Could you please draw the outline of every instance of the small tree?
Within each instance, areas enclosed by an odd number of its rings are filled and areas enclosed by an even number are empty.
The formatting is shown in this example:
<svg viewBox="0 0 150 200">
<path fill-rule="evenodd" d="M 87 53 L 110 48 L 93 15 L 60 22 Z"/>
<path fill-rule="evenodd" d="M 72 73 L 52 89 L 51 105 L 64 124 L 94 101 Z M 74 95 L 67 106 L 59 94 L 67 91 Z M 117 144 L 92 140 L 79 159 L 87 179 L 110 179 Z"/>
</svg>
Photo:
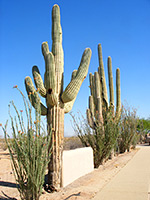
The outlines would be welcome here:
<svg viewBox="0 0 150 200">
<path fill-rule="evenodd" d="M 50 156 L 50 148 L 49 150 L 51 139 L 50 135 L 51 133 L 50 126 L 49 128 L 48 135 L 46 132 L 43 125 L 42 126 L 40 111 L 38 108 L 40 104 L 39 105 L 35 111 L 35 120 L 32 119 L 32 111 L 31 106 L 22 93 L 21 93 L 24 101 L 26 117 L 27 117 L 27 128 L 25 128 L 24 117 L 23 119 L 22 109 L 19 113 L 13 101 L 10 102 L 9 109 L 9 114 L 11 121 L 12 135 L 12 139 L 7 139 L 10 138 L 7 132 L 7 125 L 8 121 L 3 129 L 6 141 L 11 158 L 11 162 L 16 181 L 19 185 L 18 189 L 22 200 L 38 200 L 42 192 L 42 188 L 44 183 L 45 172 Z M 14 109 L 16 114 L 15 118 L 11 116 L 10 109 L 11 105 Z"/>
</svg>

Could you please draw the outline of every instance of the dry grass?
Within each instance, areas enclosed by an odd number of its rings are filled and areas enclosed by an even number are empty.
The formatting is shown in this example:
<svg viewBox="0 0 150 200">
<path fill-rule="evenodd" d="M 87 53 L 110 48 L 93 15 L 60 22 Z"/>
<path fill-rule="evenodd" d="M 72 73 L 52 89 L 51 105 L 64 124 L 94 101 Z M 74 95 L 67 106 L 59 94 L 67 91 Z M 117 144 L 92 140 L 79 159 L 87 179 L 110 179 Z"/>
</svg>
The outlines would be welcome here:
<svg viewBox="0 0 150 200">
<path fill-rule="evenodd" d="M 65 137 L 64 140 L 64 150 L 69 150 L 78 148 L 82 148 L 83 146 L 79 138 L 74 136 L 72 137 Z M 4 152 L 7 148 L 7 146 L 4 138 L 0 138 L 0 150 L 4 150 Z"/>
<path fill-rule="evenodd" d="M 64 150 L 69 150 L 78 148 L 82 148 L 83 146 L 83 145 L 78 137 L 73 136 L 71 137 L 65 137 L 64 140 Z"/>
<path fill-rule="evenodd" d="M 7 145 L 4 138 L 0 138 L 0 150 L 4 150 L 4 152 L 7 148 Z"/>
</svg>

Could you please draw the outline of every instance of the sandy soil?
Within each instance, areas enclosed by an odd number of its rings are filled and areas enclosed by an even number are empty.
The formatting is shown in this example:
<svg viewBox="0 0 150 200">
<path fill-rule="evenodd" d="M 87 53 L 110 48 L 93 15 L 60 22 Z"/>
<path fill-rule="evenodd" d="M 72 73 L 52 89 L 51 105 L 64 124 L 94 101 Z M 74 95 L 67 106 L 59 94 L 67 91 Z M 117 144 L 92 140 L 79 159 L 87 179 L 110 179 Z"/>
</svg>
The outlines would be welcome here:
<svg viewBox="0 0 150 200">
<path fill-rule="evenodd" d="M 69 185 L 64 188 L 60 189 L 60 191 L 53 193 L 49 194 L 51 193 L 44 192 L 39 200 L 88 200 L 93 198 L 97 192 L 101 190 L 122 168 L 130 161 L 135 154 L 136 154 L 137 150 L 133 150 L 129 153 L 125 153 L 113 158 L 112 160 L 109 160 L 91 173 L 88 174 L 75 181 Z M 20 200 L 18 191 L 16 187 L 14 176 L 12 172 L 10 161 L 10 157 L 8 151 L 4 151 L 0 150 L 0 198 L 1 200 L 6 199 L 4 200 L 8 199 L 12 200 L 15 199 Z"/>
</svg>

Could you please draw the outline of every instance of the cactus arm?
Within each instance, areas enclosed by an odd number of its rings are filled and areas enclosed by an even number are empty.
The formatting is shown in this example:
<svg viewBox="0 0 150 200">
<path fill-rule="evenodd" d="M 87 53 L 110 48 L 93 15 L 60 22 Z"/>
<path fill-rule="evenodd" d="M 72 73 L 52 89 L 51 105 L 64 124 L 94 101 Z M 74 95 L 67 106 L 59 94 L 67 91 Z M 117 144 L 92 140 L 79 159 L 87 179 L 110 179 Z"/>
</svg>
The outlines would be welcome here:
<svg viewBox="0 0 150 200">
<path fill-rule="evenodd" d="M 114 91 L 113 82 L 112 67 L 111 57 L 109 56 L 107 61 L 108 71 L 109 86 L 110 101 L 110 107 L 111 105 L 114 109 Z"/>
<path fill-rule="evenodd" d="M 93 95 L 93 100 L 95 107 L 96 110 L 97 101 L 96 94 L 96 87 L 95 89 L 96 86 L 95 81 L 95 77 L 96 76 L 92 75 L 92 83 L 93 93 L 92 97 Z"/>
<path fill-rule="evenodd" d="M 95 106 L 95 89 L 94 78 L 94 74 L 93 76 L 91 72 L 89 75 L 90 86 L 89 86 L 92 98 L 93 98 L 93 103 Z M 94 109 L 95 109 L 95 108 L 94 107 Z"/>
<path fill-rule="evenodd" d="M 72 100 L 72 101 L 64 104 L 64 113 L 66 114 L 71 111 L 75 100 Z"/>
<path fill-rule="evenodd" d="M 38 109 L 38 105 L 40 104 L 41 110 L 41 115 L 47 115 L 47 109 L 41 102 L 37 92 L 36 91 L 33 85 L 32 81 L 30 77 L 26 77 L 25 80 L 25 84 L 27 93 L 30 101 L 32 105 L 35 109 Z"/>
<path fill-rule="evenodd" d="M 49 47 L 47 42 L 43 42 L 42 45 L 42 53 L 44 57 L 45 60 L 46 58 L 46 57 L 49 52 Z"/>
<path fill-rule="evenodd" d="M 77 98 L 73 99 L 73 100 L 69 102 L 64 104 L 64 112 L 65 114 L 71 111 L 73 106 L 76 99 Z"/>
<path fill-rule="evenodd" d="M 94 75 L 95 88 L 95 92 L 96 106 L 96 119 L 99 121 L 97 122 L 101 122 L 101 124 L 103 120 L 102 113 L 102 107 L 101 92 L 100 81 L 98 72 L 95 72 Z"/>
<path fill-rule="evenodd" d="M 99 64 L 99 73 L 102 87 L 102 91 L 101 91 L 102 93 L 103 103 L 106 107 L 107 109 L 108 107 L 108 101 L 107 90 L 105 76 L 104 68 L 103 64 L 102 53 L 102 49 L 101 44 L 98 44 L 98 50 Z"/>
<path fill-rule="evenodd" d="M 32 70 L 32 74 L 33 74 L 35 84 L 37 89 L 42 97 L 46 97 L 46 90 L 44 86 L 43 81 L 40 74 L 39 70 L 37 66 L 33 66 Z"/>
<path fill-rule="evenodd" d="M 98 98 L 100 98 L 100 91 L 101 93 L 100 88 L 100 81 L 99 77 L 98 72 L 95 72 L 94 75 L 95 91 L 95 96 L 96 100 Z M 97 101 L 96 104 L 97 106 Z M 97 108 L 96 107 L 96 109 L 97 109 Z"/>
<path fill-rule="evenodd" d="M 117 68 L 116 73 L 116 117 L 119 117 L 120 116 L 121 108 L 121 96 L 120 81 L 120 70 L 121 69 Z"/>
<path fill-rule="evenodd" d="M 91 113 L 90 109 L 87 109 L 86 111 L 87 119 L 89 126 L 93 129 L 94 129 L 96 125 L 92 116 Z"/>
<path fill-rule="evenodd" d="M 72 73 L 71 80 L 72 80 L 76 77 L 77 73 L 77 70 L 74 70 Z"/>
<path fill-rule="evenodd" d="M 69 102 L 64 104 L 64 112 L 65 114 L 71 111 L 72 108 L 76 99 L 75 97 L 73 100 Z M 76 77 L 77 71 L 78 70 L 74 70 L 72 73 L 71 80 L 72 80 Z"/>
<path fill-rule="evenodd" d="M 93 97 L 91 96 L 89 96 L 89 107 L 92 117 L 94 117 L 95 109 L 94 102 L 93 101 Z"/>
<path fill-rule="evenodd" d="M 93 76 L 91 72 L 89 75 L 90 87 L 89 85 L 90 88 L 91 96 L 95 97 L 94 96 L 94 74 Z"/>
<path fill-rule="evenodd" d="M 86 48 L 83 54 L 80 65 L 77 72 L 76 77 L 72 80 L 71 81 L 66 88 L 61 97 L 62 101 L 65 103 L 72 101 L 77 95 L 82 84 L 82 83 L 86 77 L 88 72 L 89 65 L 91 56 L 91 50 L 88 48 Z"/>
<path fill-rule="evenodd" d="M 55 90 L 56 92 L 56 85 L 55 70 L 55 66 L 54 57 L 52 53 L 50 51 L 49 53 L 49 48 L 47 42 L 43 42 L 42 45 L 42 51 L 45 61 L 45 68 L 44 83 L 46 90 L 46 95 L 47 93 L 46 99 L 47 107 L 54 107 L 52 106 L 57 105 L 58 99 L 57 101 L 57 96 Z"/>
<path fill-rule="evenodd" d="M 97 105 L 98 117 L 98 121 L 100 124 L 101 126 L 103 124 L 103 120 L 102 107 L 102 102 L 101 98 L 98 98 L 97 101 Z"/>
<path fill-rule="evenodd" d="M 45 61 L 45 69 L 44 84 L 47 91 L 50 89 L 54 91 L 55 92 L 56 83 L 55 72 L 55 66 L 54 57 L 52 53 L 50 52 L 49 51 L 48 44 L 45 42 L 43 42 L 42 45 L 42 51 Z"/>
</svg>

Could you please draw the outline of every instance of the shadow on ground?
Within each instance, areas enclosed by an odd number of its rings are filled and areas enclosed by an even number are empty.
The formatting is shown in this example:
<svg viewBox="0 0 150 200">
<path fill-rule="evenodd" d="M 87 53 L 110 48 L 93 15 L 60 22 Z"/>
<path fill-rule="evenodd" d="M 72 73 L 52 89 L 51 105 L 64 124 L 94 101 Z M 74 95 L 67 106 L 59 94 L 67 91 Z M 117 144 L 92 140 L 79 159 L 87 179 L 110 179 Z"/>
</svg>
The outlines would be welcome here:
<svg viewBox="0 0 150 200">
<path fill-rule="evenodd" d="M 137 147 L 139 146 L 143 146 L 146 147 L 144 146 L 150 147 L 149 143 L 145 143 L 143 144 L 138 144 Z"/>
<path fill-rule="evenodd" d="M 18 188 L 20 186 L 18 184 L 9 182 L 1 181 L 0 182 L 0 186 L 9 187 L 14 188 Z"/>
<path fill-rule="evenodd" d="M 2 152 L 1 154 L 0 152 L 0 156 L 1 155 L 9 156 L 10 154 L 6 152 Z"/>
<path fill-rule="evenodd" d="M 0 200 L 18 200 L 15 198 L 13 198 L 9 196 L 2 191 L 1 191 L 4 196 L 1 196 L 0 194 Z"/>
<path fill-rule="evenodd" d="M 76 194 L 73 194 L 64 199 L 65 200 L 69 200 L 71 197 L 76 196 L 80 196 L 80 192 Z"/>
</svg>

